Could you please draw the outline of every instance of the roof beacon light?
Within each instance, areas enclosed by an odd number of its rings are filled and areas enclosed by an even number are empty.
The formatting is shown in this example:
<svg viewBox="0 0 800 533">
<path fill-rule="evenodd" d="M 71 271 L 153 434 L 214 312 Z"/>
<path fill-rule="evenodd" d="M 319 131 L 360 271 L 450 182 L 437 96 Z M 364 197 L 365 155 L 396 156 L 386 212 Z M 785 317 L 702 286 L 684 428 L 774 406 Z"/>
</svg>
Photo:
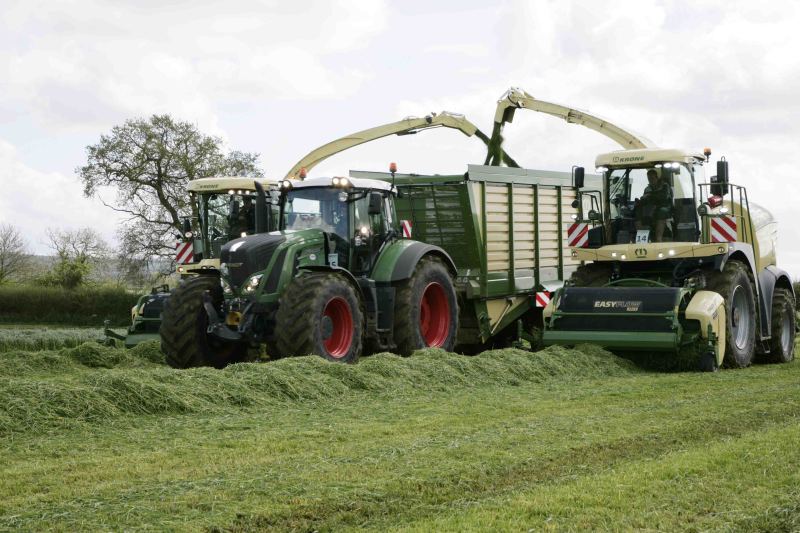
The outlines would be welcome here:
<svg viewBox="0 0 800 533">
<path fill-rule="evenodd" d="M 710 157 L 710 156 L 712 152 L 710 147 L 705 147 L 703 151 L 705 158 L 706 156 L 706 161 L 709 161 Z"/>
<path fill-rule="evenodd" d="M 304 180 L 307 176 L 307 170 L 305 167 L 301 167 L 298 174 L 300 180 Z"/>
</svg>

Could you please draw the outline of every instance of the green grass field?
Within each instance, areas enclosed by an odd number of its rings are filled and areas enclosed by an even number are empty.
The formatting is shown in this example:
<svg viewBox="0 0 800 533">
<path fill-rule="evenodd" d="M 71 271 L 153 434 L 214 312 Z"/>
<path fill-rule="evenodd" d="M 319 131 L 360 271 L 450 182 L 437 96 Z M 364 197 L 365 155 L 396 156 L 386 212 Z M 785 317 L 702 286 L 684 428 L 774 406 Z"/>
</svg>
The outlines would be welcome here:
<svg viewBox="0 0 800 533">
<path fill-rule="evenodd" d="M 129 352 L 88 343 L 71 347 L 67 342 L 52 349 L 2 348 L 0 360 L 0 530 L 192 530 L 219 531 L 372 529 L 377 530 L 725 530 L 800 531 L 800 362 L 713 373 L 649 373 L 596 347 L 554 348 L 536 353 L 504 349 L 471 357 L 426 350 L 406 359 L 384 353 L 351 366 L 331 364 L 314 357 L 177 372 L 162 365 L 156 344 L 143 345 Z"/>
</svg>

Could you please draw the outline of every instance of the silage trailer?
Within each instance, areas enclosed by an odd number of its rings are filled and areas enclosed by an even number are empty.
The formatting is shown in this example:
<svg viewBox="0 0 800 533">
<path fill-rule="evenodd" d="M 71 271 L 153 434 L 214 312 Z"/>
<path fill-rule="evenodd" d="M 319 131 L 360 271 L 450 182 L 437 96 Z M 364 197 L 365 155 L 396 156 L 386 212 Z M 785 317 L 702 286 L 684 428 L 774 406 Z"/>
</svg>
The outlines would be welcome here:
<svg viewBox="0 0 800 533">
<path fill-rule="evenodd" d="M 465 174 L 446 175 L 391 174 L 357 171 L 350 172 L 353 177 L 394 181 L 399 193 L 396 206 L 404 236 L 440 247 L 450 255 L 456 267 L 455 282 L 459 305 L 458 349 L 465 351 L 484 348 L 488 345 L 505 346 L 522 331 L 530 341 L 533 328 L 541 326 L 541 312 L 550 296 L 581 264 L 570 255 L 568 231 L 581 215 L 572 173 L 470 164 Z M 586 175 L 586 190 L 599 185 L 599 177 Z"/>
</svg>

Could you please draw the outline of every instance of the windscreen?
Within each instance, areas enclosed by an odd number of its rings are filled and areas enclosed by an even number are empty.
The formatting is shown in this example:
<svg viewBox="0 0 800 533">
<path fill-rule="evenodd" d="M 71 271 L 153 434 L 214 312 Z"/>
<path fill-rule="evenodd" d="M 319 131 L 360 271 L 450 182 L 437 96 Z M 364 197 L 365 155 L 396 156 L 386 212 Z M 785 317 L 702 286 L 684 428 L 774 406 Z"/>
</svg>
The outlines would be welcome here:
<svg viewBox="0 0 800 533">
<path fill-rule="evenodd" d="M 200 224 L 204 238 L 211 246 L 209 258 L 219 257 L 219 252 L 221 245 L 229 241 L 255 232 L 255 194 L 248 191 L 242 191 L 233 193 L 207 193 L 200 196 L 199 208 Z"/>
<path fill-rule="evenodd" d="M 339 189 L 324 187 L 295 188 L 287 193 L 283 210 L 283 228 L 287 230 L 296 230 L 316 228 L 326 232 L 338 235 L 344 239 L 348 238 L 349 231 L 348 224 L 348 194 Z"/>
<path fill-rule="evenodd" d="M 684 164 L 672 163 L 665 163 L 650 166 L 613 169 L 606 174 L 609 208 L 609 220 L 612 243 L 685 242 L 696 242 L 699 236 L 692 170 Z"/>
</svg>

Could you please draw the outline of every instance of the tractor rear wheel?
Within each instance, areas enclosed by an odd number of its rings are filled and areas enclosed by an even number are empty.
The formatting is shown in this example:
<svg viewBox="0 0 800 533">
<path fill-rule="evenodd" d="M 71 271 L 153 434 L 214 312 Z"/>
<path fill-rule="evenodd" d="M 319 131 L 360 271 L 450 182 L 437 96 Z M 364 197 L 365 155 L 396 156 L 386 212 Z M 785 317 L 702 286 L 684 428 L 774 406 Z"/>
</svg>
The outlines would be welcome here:
<svg viewBox="0 0 800 533">
<path fill-rule="evenodd" d="M 208 334 L 208 317 L 203 305 L 203 293 L 209 291 L 213 305 L 219 309 L 223 301 L 223 295 L 219 277 L 203 275 L 187 279 L 180 284 L 165 301 L 160 329 L 161 347 L 167 363 L 174 368 L 186 368 L 204 366 L 223 367 L 230 363 L 243 361 L 247 354 L 247 346 L 243 344 L 225 342 Z"/>
<path fill-rule="evenodd" d="M 730 260 L 725 265 L 722 271 L 714 273 L 709 279 L 708 288 L 722 296 L 725 302 L 726 318 L 726 344 L 723 362 L 725 366 L 733 368 L 743 368 L 749 366 L 752 362 L 754 354 L 756 331 L 758 323 L 753 286 L 748 269 L 741 261 Z"/>
<path fill-rule="evenodd" d="M 398 288 L 395 306 L 394 340 L 400 355 L 408 356 L 415 350 L 430 347 L 437 347 L 451 352 L 455 344 L 458 327 L 458 307 L 455 290 L 450 272 L 441 261 L 428 255 L 419 261 L 412 276 Z"/>
<path fill-rule="evenodd" d="M 276 319 L 275 349 L 278 357 L 313 354 L 317 354 L 330 361 L 353 363 L 357 361 L 362 351 L 363 319 L 360 301 L 353 286 L 340 275 L 326 272 L 312 272 L 303 274 L 293 279 L 280 298 Z"/>
<path fill-rule="evenodd" d="M 796 323 L 795 308 L 795 300 L 791 292 L 784 288 L 776 288 L 773 297 L 772 315 L 771 319 L 772 329 L 770 344 L 770 352 L 766 357 L 767 362 L 780 363 L 788 363 L 794 359 L 795 330 Z"/>
</svg>

